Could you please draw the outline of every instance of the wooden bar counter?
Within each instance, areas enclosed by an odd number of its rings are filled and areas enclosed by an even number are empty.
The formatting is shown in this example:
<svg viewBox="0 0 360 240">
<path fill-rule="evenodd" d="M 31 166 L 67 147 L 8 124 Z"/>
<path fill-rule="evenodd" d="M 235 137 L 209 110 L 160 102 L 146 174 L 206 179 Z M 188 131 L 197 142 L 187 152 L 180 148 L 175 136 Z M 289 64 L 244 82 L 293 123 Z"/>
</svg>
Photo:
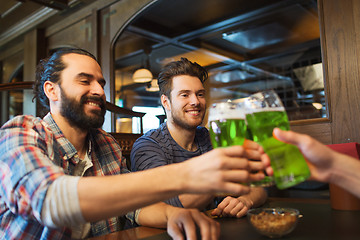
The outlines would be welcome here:
<svg viewBox="0 0 360 240">
<path fill-rule="evenodd" d="M 331 209 L 330 200 L 324 199 L 306 199 L 284 198 L 270 198 L 263 207 L 289 207 L 298 209 L 303 216 L 299 221 L 297 226 L 293 232 L 283 237 L 283 239 L 292 240 L 290 239 L 303 240 L 322 239 L 333 240 L 338 239 L 347 240 L 360 239 L 360 211 L 349 211 L 335 210 Z M 220 222 L 221 228 L 220 240 L 247 239 L 255 240 L 260 239 L 264 240 L 268 238 L 257 233 L 250 225 L 246 217 L 239 218 L 241 219 L 231 218 L 218 218 L 215 220 Z M 152 240 L 167 240 L 171 239 L 168 235 L 165 230 L 145 227 L 139 227 L 130 229 L 91 239 L 94 240 L 113 240 L 117 239 L 126 240 L 135 240 L 139 239 Z"/>
</svg>

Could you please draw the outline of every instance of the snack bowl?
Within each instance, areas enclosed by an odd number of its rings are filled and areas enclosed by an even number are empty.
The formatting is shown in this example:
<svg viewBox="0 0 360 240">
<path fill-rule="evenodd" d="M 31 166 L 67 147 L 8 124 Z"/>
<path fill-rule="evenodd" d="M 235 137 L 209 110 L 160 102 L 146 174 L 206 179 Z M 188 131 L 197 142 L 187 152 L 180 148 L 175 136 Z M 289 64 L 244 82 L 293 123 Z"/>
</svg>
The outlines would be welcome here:
<svg viewBox="0 0 360 240">
<path fill-rule="evenodd" d="M 297 209 L 289 208 L 256 208 L 250 209 L 247 213 L 247 217 L 250 223 L 255 230 L 261 234 L 271 238 L 278 238 L 290 233 L 294 230 L 297 224 L 299 218 L 302 217 Z"/>
</svg>

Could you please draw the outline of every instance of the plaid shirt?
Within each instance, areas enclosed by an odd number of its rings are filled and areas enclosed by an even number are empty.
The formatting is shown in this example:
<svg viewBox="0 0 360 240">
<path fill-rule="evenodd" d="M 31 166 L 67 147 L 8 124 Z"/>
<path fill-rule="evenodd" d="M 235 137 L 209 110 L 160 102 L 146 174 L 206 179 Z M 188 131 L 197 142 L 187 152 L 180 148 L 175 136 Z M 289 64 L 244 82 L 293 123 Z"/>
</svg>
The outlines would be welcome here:
<svg viewBox="0 0 360 240">
<path fill-rule="evenodd" d="M 31 116 L 18 116 L 6 123 L 0 130 L 0 175 L 1 179 L 0 198 L 0 239 L 70 239 L 71 233 L 69 228 L 56 229 L 45 227 L 40 218 L 43 203 L 48 188 L 53 181 L 63 175 L 73 175 L 73 170 L 79 159 L 76 149 L 64 136 L 50 114 L 42 119 Z M 122 157 L 120 148 L 116 140 L 109 134 L 100 129 L 94 129 L 89 132 L 88 137 L 90 144 L 89 154 L 94 166 L 86 171 L 85 176 L 101 176 L 128 173 L 125 161 Z M 123 229 L 125 217 L 115 217 L 105 221 L 101 221 L 91 224 L 91 236 L 97 236 Z"/>
</svg>

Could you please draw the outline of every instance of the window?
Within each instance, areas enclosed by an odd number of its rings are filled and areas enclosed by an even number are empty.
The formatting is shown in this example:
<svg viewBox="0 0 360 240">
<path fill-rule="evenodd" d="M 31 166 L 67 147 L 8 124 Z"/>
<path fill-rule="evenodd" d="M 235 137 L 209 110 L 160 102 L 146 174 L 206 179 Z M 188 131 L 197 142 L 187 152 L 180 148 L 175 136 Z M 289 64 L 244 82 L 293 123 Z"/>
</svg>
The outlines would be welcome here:
<svg viewBox="0 0 360 240">
<path fill-rule="evenodd" d="M 123 100 L 124 106 L 130 109 L 134 106 L 155 107 L 160 106 L 158 93 L 147 91 L 151 80 L 157 77 L 161 69 L 166 63 L 185 57 L 205 67 L 209 73 L 209 78 L 206 84 L 208 95 L 207 104 L 220 101 L 245 97 L 253 93 L 264 90 L 273 89 L 279 94 L 285 106 L 290 120 L 321 118 L 326 117 L 327 112 L 325 102 L 320 41 L 320 34 L 318 13 L 316 0 L 293 1 L 289 0 L 265 0 L 249 1 L 227 0 L 183 0 L 179 1 L 171 0 L 159 0 L 143 11 L 128 25 L 116 41 L 114 50 L 115 62 L 116 98 Z M 134 82 L 133 73 L 140 68 L 147 68 L 153 75 L 145 82 Z"/>
<path fill-rule="evenodd" d="M 138 106 L 134 106 L 132 110 L 137 112 L 141 112 L 146 113 L 143 118 L 143 129 L 144 133 L 152 129 L 155 129 L 159 127 L 162 121 L 161 117 L 164 115 L 164 111 L 162 107 L 150 107 Z M 133 133 L 137 133 L 140 132 L 139 125 L 140 127 L 140 122 L 139 124 L 140 119 L 138 118 L 133 118 L 132 131 Z"/>
</svg>

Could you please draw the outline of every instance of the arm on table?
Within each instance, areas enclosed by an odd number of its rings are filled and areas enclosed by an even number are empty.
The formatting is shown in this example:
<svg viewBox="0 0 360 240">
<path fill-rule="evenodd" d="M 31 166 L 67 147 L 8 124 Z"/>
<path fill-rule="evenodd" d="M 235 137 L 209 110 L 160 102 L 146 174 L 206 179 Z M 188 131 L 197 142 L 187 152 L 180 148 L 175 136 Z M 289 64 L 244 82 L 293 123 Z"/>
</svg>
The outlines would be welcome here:
<svg viewBox="0 0 360 240">
<path fill-rule="evenodd" d="M 196 208 L 200 210 L 204 209 L 214 198 L 214 195 L 212 194 L 182 194 L 178 196 L 184 208 Z"/>
<path fill-rule="evenodd" d="M 196 224 L 199 228 L 201 233 L 202 239 L 218 239 L 220 231 L 220 227 L 219 223 L 211 219 L 204 214 L 200 212 L 196 209 L 185 209 L 176 207 L 163 203 L 158 203 L 156 204 L 142 208 L 139 214 L 138 223 L 144 226 L 148 226 L 162 228 L 167 227 L 168 234 L 174 239 L 182 239 L 185 231 L 186 239 L 196 239 Z"/>
<path fill-rule="evenodd" d="M 260 187 L 251 188 L 250 193 L 238 197 L 234 197 L 228 196 L 210 213 L 214 216 L 228 216 L 235 217 L 239 218 L 245 215 L 249 209 L 253 207 L 257 207 L 261 205 L 266 201 L 267 197 L 266 191 Z"/>
</svg>

